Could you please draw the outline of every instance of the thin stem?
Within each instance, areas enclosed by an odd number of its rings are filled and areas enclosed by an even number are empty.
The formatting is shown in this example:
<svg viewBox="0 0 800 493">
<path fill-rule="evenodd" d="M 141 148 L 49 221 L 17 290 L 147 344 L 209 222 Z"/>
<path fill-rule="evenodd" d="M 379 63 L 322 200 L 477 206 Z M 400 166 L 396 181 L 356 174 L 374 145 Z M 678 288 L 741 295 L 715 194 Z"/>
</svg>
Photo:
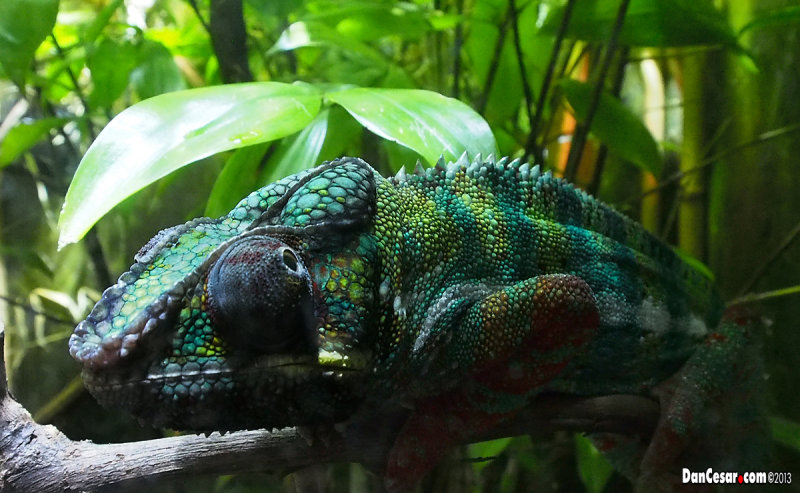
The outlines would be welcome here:
<svg viewBox="0 0 800 493">
<path fill-rule="evenodd" d="M 743 286 L 739 292 L 739 296 L 742 297 L 751 290 L 766 272 L 771 265 L 790 247 L 800 234 L 800 222 L 798 222 L 788 235 L 784 239 L 776 249 L 755 271 L 753 275 Z"/>
<path fill-rule="evenodd" d="M 87 130 L 92 141 L 94 141 L 96 137 L 96 132 L 89 116 L 90 110 L 87 100 L 74 73 L 69 66 L 69 64 L 65 64 L 65 70 L 73 86 L 75 92 L 84 109 L 84 115 L 86 115 L 86 120 Z M 52 32 L 50 36 L 54 46 L 59 56 L 62 60 L 66 58 L 65 53 Z"/>
<path fill-rule="evenodd" d="M 600 148 L 593 172 L 592 178 L 587 188 L 587 192 L 595 196 L 599 187 L 608 153 L 608 148 L 604 143 Z M 614 96 L 618 97 L 621 91 L 624 78 L 625 70 L 627 63 L 628 48 L 625 48 L 621 51 L 611 91 Z"/>
<path fill-rule="evenodd" d="M 533 107 L 533 97 L 531 88 L 529 83 L 521 46 L 518 18 L 518 12 L 516 6 L 516 0 L 509 0 L 509 9 L 511 18 L 514 46 L 521 79 L 527 114 L 529 121 L 529 125 L 532 129 L 534 122 Z"/>
<path fill-rule="evenodd" d="M 197 16 L 199 21 L 206 31 L 210 34 L 210 27 L 203 17 L 195 0 L 186 0 L 190 5 Z"/>
<path fill-rule="evenodd" d="M 536 150 L 536 143 L 540 125 L 543 117 L 545 101 L 549 91 L 558 57 L 560 50 L 576 0 L 568 0 L 564 10 L 564 14 L 555 39 L 553 49 L 551 55 L 540 90 L 536 105 L 536 110 L 533 118 L 531 124 L 530 132 L 525 145 L 525 152 L 523 156 L 523 161 L 535 156 L 538 162 L 543 162 L 542 152 Z"/>
<path fill-rule="evenodd" d="M 564 176 L 569 181 L 573 180 L 578 168 L 594 115 L 597 109 L 604 84 L 605 77 L 610 66 L 615 53 L 618 39 L 625 17 L 630 0 L 621 0 L 613 30 L 608 42 L 605 55 L 592 93 L 585 121 L 581 124 L 577 126 L 572 141 L 565 171 Z"/>
<path fill-rule="evenodd" d="M 461 61 L 461 57 L 460 55 L 463 43 L 463 26 L 460 20 L 455 27 L 455 30 L 453 48 L 453 79 L 452 94 L 453 98 L 458 99 L 460 95 Z M 463 0 L 456 0 L 456 9 L 458 17 L 461 18 L 463 11 Z"/>
<path fill-rule="evenodd" d="M 704 159 L 699 165 L 691 169 L 683 171 L 679 171 L 668 177 L 660 181 L 658 185 L 644 192 L 640 195 L 628 201 L 630 203 L 639 201 L 643 198 L 664 188 L 678 181 L 692 173 L 700 172 L 713 164 L 721 158 L 745 148 L 755 145 L 761 144 L 773 139 L 789 134 L 800 131 L 800 123 L 765 132 L 753 139 L 727 148 L 714 155 Z"/>
<path fill-rule="evenodd" d="M 736 305 L 761 301 L 768 299 L 800 293 L 800 286 L 793 286 L 791 287 L 778 289 L 765 292 L 741 296 L 729 302 L 726 306 L 732 306 Z"/>
<path fill-rule="evenodd" d="M 487 105 L 491 89 L 499 64 L 499 62 L 503 47 L 510 18 L 510 6 L 499 29 L 499 33 L 494 48 L 494 56 L 491 61 L 487 74 L 483 92 L 476 106 L 478 113 L 483 114 Z"/>
</svg>

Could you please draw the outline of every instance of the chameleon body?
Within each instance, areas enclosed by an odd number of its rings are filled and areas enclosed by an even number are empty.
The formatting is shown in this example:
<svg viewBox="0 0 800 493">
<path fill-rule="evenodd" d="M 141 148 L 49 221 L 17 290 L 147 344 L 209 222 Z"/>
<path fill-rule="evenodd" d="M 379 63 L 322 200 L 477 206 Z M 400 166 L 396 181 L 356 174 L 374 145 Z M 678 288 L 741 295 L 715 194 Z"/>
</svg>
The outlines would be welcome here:
<svg viewBox="0 0 800 493">
<path fill-rule="evenodd" d="M 715 359 L 705 347 L 720 326 L 741 334 L 740 323 L 720 323 L 724 308 L 711 282 L 639 225 L 581 191 L 535 167 L 515 161 L 462 159 L 386 180 L 360 159 L 343 158 L 285 178 L 250 194 L 227 215 L 215 220 L 203 218 L 159 232 L 136 256 L 136 263 L 110 288 L 70 338 L 70 353 L 83 364 L 86 386 L 105 405 L 123 407 L 154 425 L 193 430 L 215 430 L 337 423 L 372 402 L 393 401 L 416 409 L 400 434 L 387 467 L 390 485 L 409 486 L 457 435 L 486 428 L 512 415 L 542 391 L 591 396 L 623 393 L 648 395 L 692 361 Z M 689 419 L 683 407 L 661 435 Z M 437 425 L 450 419 L 456 424 L 436 433 Z"/>
</svg>

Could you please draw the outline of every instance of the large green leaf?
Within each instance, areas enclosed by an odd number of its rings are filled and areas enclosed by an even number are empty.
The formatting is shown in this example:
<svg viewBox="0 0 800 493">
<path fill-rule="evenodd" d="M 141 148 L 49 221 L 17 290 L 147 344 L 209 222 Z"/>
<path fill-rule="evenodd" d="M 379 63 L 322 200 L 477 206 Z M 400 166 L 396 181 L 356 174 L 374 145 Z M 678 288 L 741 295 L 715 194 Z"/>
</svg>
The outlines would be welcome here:
<svg viewBox="0 0 800 493">
<path fill-rule="evenodd" d="M 657 144 L 651 134 L 640 119 L 617 99 L 607 92 L 602 92 L 592 121 L 590 130 L 596 136 L 613 152 L 641 168 L 658 176 L 660 173 L 662 161 Z M 560 84 L 579 121 L 583 121 L 587 118 L 593 89 L 592 85 L 574 80 L 563 80 Z"/>
<path fill-rule="evenodd" d="M 17 84 L 22 86 L 34 56 L 36 49 L 51 31 L 55 23 L 59 5 L 59 0 L 0 0 L 0 63 L 8 76 Z"/>
<path fill-rule="evenodd" d="M 620 43 L 632 46 L 668 47 L 702 45 L 719 45 L 736 46 L 737 39 L 724 14 L 713 7 L 711 2 L 704 0 L 630 0 L 620 35 Z M 607 41 L 613 29 L 620 2 L 619 0 L 583 0 L 576 3 L 568 24 L 568 35 L 575 38 L 598 42 Z M 555 33 L 563 17 L 564 7 L 550 11 L 543 23 L 543 32 Z"/>
<path fill-rule="evenodd" d="M 455 159 L 465 151 L 471 156 L 480 153 L 484 155 L 496 154 L 496 144 L 489 126 L 481 116 L 461 101 L 446 97 L 434 92 L 419 90 L 395 89 L 353 88 L 326 94 L 327 98 L 343 107 L 368 130 L 384 138 L 398 143 L 415 151 L 432 165 L 442 155 L 448 159 Z"/>
<path fill-rule="evenodd" d="M 68 191 L 59 222 L 61 246 L 79 240 L 93 224 L 115 205 L 142 188 L 180 167 L 220 151 L 242 147 L 283 137 L 302 129 L 320 112 L 321 94 L 311 86 L 265 82 L 212 87 L 168 93 L 144 101 L 125 110 L 110 122 L 89 149 L 80 164 Z"/>
</svg>

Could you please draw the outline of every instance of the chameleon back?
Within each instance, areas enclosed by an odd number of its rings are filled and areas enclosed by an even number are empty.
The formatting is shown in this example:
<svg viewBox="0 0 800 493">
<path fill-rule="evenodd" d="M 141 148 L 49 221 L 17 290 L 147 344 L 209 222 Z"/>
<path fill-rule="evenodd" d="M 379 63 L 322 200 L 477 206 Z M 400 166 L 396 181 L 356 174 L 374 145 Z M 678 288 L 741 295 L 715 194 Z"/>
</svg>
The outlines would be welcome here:
<svg viewBox="0 0 800 493">
<path fill-rule="evenodd" d="M 380 302 L 391 309 L 381 324 L 380 355 L 386 367 L 403 366 L 407 375 L 430 365 L 431 355 L 438 353 L 437 338 L 448 340 L 452 336 L 431 331 L 438 317 L 446 317 L 451 327 L 467 306 L 491 292 L 540 275 L 565 274 L 582 278 L 591 288 L 600 318 L 597 333 L 563 376 L 552 383 L 554 389 L 574 393 L 643 392 L 676 371 L 719 319 L 723 307 L 712 283 L 636 223 L 564 181 L 528 165 L 506 159 L 468 162 L 463 160 L 407 175 L 403 172 L 379 185 L 376 230 L 381 261 Z M 447 360 L 441 367 L 470 366 Z"/>
</svg>

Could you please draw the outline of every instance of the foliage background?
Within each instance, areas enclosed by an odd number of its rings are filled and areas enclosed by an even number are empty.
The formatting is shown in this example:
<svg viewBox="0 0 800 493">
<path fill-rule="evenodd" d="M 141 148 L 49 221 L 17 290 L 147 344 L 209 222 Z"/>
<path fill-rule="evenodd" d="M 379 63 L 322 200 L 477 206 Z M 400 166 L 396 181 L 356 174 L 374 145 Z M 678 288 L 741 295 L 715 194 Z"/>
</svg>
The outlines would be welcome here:
<svg viewBox="0 0 800 493">
<path fill-rule="evenodd" d="M 114 116 L 140 100 L 182 89 L 245 81 L 309 82 L 324 90 L 349 85 L 371 88 L 429 89 L 465 102 L 488 122 L 501 154 L 534 158 L 637 219 L 661 237 L 709 265 L 727 299 L 761 293 L 758 308 L 770 321 L 764 333 L 765 381 L 775 442 L 773 471 L 800 472 L 800 395 L 794 391 L 800 348 L 798 288 L 800 276 L 800 207 L 798 155 L 800 148 L 800 8 L 792 1 L 581 0 L 575 1 L 441 0 L 400 3 L 376 1 L 162 0 L 7 0 L 0 3 L 0 315 L 7 331 L 6 357 L 12 391 L 40 422 L 52 422 L 72 438 L 105 441 L 136 440 L 163 435 L 99 408 L 80 385 L 77 366 L 66 353 L 66 339 L 107 285 L 130 264 L 132 255 L 158 230 L 204 214 L 221 214 L 251 189 L 314 163 L 291 157 L 323 137 L 317 161 L 345 154 L 361 156 L 386 174 L 414 164 L 416 152 L 367 131 L 341 107 L 324 100 L 326 125 L 270 142 L 217 154 L 175 171 L 121 202 L 78 243 L 57 250 L 59 212 L 72 177 L 90 143 Z M 499 440 L 458 451 L 430 477 L 426 486 L 445 491 L 617 491 L 628 486 L 581 440 L 566 434 Z M 199 478 L 182 485 L 158 485 L 164 491 L 259 491 L 292 487 L 293 478 L 253 477 Z M 357 466 L 341 465 L 327 470 L 333 491 L 373 489 L 376 481 Z M 620 6 L 628 8 L 621 30 L 614 27 Z M 489 463 L 464 460 L 476 456 L 497 458 Z M 573 120 L 591 120 L 591 134 Z M 604 91 L 593 105 L 595 87 Z M 395 138 L 403 126 L 388 129 Z M 570 21 L 561 37 L 563 17 Z"/>
</svg>

